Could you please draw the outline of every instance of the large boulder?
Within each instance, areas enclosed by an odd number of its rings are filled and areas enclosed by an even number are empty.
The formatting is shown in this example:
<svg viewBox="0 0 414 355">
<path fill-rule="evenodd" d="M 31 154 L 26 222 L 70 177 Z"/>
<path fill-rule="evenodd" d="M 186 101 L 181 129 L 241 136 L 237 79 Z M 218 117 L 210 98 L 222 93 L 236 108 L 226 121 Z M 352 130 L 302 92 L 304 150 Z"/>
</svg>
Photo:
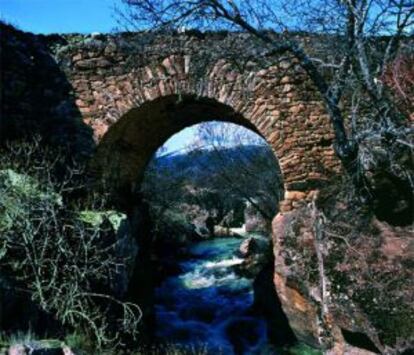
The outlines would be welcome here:
<svg viewBox="0 0 414 355">
<path fill-rule="evenodd" d="M 247 257 L 252 255 L 258 252 L 259 247 L 256 239 L 252 237 L 250 237 L 246 239 L 240 244 L 239 251 L 241 256 L 243 257 Z"/>
<path fill-rule="evenodd" d="M 270 238 L 268 239 L 261 237 L 249 237 L 241 242 L 239 249 L 236 254 L 244 259 L 242 263 L 234 266 L 234 270 L 239 274 L 244 277 L 253 278 L 257 276 L 261 271 L 266 264 L 273 260 L 272 253 Z"/>
<path fill-rule="evenodd" d="M 341 197 L 338 191 L 322 192 L 315 202 L 286 213 L 278 213 L 273 222 L 273 235 L 275 262 L 274 283 L 284 311 L 297 338 L 308 344 L 334 354 L 345 354 L 352 346 L 373 353 L 399 354 L 414 348 L 414 305 L 412 298 L 414 288 L 413 273 L 414 242 L 410 228 L 393 226 L 379 221 L 363 208 L 356 207 Z"/>
</svg>

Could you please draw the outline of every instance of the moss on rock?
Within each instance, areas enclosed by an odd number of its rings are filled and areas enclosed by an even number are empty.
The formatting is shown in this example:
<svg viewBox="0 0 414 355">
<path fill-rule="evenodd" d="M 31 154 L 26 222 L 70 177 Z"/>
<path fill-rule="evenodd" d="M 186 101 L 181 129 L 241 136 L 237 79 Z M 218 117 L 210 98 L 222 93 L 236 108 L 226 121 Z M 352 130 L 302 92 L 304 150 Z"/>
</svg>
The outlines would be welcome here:
<svg viewBox="0 0 414 355">
<path fill-rule="evenodd" d="M 123 221 L 127 219 L 126 215 L 120 212 L 114 210 L 104 211 L 85 210 L 79 213 L 79 219 L 83 222 L 88 224 L 96 228 L 99 228 L 105 220 L 109 221 L 114 231 L 117 233 Z"/>
</svg>

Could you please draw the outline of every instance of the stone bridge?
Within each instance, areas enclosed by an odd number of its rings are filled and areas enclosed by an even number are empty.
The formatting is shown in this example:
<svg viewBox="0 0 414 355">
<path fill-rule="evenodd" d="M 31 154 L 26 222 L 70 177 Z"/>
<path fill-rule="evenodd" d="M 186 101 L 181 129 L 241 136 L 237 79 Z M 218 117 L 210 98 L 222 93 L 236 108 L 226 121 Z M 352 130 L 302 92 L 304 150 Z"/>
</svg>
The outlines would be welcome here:
<svg viewBox="0 0 414 355">
<path fill-rule="evenodd" d="M 144 33 L 139 34 L 48 37 L 47 42 L 56 61 L 73 88 L 72 94 L 83 121 L 93 129 L 94 140 L 99 144 L 92 165 L 127 195 L 140 180 L 146 165 L 156 150 L 172 135 L 187 127 L 204 121 L 215 120 L 237 123 L 262 135 L 272 148 L 280 163 L 285 189 L 285 201 L 280 205 L 283 211 L 291 210 L 298 201 L 310 198 L 314 189 L 340 170 L 340 165 L 332 149 L 333 133 L 323 104 L 303 70 L 289 58 L 283 58 L 276 62 L 264 64 L 260 62 L 260 48 L 239 35 L 221 34 L 199 35 L 191 34 L 178 34 L 174 36 L 157 36 Z"/>
<path fill-rule="evenodd" d="M 376 346 L 365 348 L 389 354 L 388 341 L 395 349 L 393 337 L 403 332 L 410 333 L 412 318 L 406 317 L 408 305 L 399 299 L 403 293 L 411 300 L 412 290 L 409 282 L 400 282 L 392 295 L 382 290 L 377 296 L 385 295 L 384 305 L 371 303 L 373 270 L 378 270 L 378 280 L 388 280 L 389 275 L 399 275 L 410 272 L 412 234 L 374 220 L 367 236 L 349 225 L 352 247 L 342 242 L 343 238 L 326 238 L 324 248 L 330 252 L 324 265 L 331 268 L 331 274 L 319 272 L 314 226 L 317 216 L 308 208 L 297 208 L 312 197 L 317 189 L 342 170 L 332 148 L 334 136 L 321 99 L 304 72 L 290 57 L 271 62 L 261 55 L 264 49 L 241 34 L 213 33 L 209 34 L 187 33 L 166 36 L 147 33 L 107 35 L 64 35 L 38 36 L 20 31 L 0 23 L 1 61 L 0 143 L 5 138 L 17 138 L 21 130 L 30 135 L 38 131 L 52 141 L 69 143 L 91 159 L 91 167 L 103 176 L 118 193 L 119 201 L 127 206 L 139 186 L 146 165 L 158 148 L 170 137 L 184 128 L 204 121 L 215 120 L 234 122 L 255 131 L 266 139 L 278 159 L 283 176 L 285 197 L 280 206 L 281 213 L 274 220 L 273 242 L 275 255 L 275 267 L 271 275 L 277 291 L 280 303 L 297 338 L 317 347 L 331 348 L 333 341 L 342 346 L 346 334 L 360 339 L 361 334 Z M 333 210 L 331 218 L 339 220 L 342 232 L 341 214 L 350 220 L 356 219 L 356 226 L 366 225 L 368 221 L 352 211 L 354 207 L 333 201 L 326 210 Z M 151 271 L 139 264 L 140 258 L 135 259 L 135 268 L 142 276 L 132 277 L 138 294 L 146 283 L 138 281 Z M 140 227 L 146 227 L 138 205 L 129 219 Z M 394 314 L 391 322 L 376 324 L 376 306 L 379 314 Z M 136 240 L 143 246 L 142 237 L 151 238 L 151 233 L 135 226 Z M 325 275 L 332 292 L 323 294 Z M 343 282 L 353 292 L 341 293 Z M 363 294 L 363 302 L 349 294 Z M 352 353 L 335 349 L 330 354 Z"/>
</svg>

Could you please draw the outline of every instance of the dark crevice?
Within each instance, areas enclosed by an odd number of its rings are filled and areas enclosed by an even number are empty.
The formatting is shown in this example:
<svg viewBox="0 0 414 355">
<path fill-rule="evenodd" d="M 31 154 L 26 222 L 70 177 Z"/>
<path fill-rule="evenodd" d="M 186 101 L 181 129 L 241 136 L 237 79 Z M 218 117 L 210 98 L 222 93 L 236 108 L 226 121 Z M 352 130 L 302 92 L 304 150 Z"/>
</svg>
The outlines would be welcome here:
<svg viewBox="0 0 414 355">
<path fill-rule="evenodd" d="M 256 277 L 253 285 L 255 302 L 254 305 L 257 310 L 264 315 L 268 326 L 268 339 L 276 346 L 283 346 L 292 345 L 297 342 L 296 336 L 291 328 L 288 320 L 284 312 L 273 281 L 274 269 L 274 262 L 272 261 L 266 265 Z"/>
<path fill-rule="evenodd" d="M 374 176 L 375 186 L 373 190 L 374 198 L 373 208 L 375 214 L 379 220 L 384 221 L 394 226 L 406 226 L 412 224 L 414 217 L 414 198 L 410 184 L 408 182 L 391 175 L 392 174 L 381 173 Z"/>
<path fill-rule="evenodd" d="M 342 335 L 343 335 L 346 342 L 351 345 L 360 348 L 376 353 L 381 353 L 380 351 L 375 345 L 369 338 L 366 334 L 358 332 L 352 332 L 348 330 L 344 329 L 341 328 Z"/>
</svg>

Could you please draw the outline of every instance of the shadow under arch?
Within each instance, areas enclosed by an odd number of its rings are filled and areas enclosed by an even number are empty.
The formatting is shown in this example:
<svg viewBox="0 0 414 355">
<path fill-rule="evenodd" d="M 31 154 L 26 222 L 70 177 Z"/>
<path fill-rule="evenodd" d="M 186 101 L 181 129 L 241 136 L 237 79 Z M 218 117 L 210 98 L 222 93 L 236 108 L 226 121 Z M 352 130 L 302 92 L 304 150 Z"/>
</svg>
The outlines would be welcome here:
<svg viewBox="0 0 414 355">
<path fill-rule="evenodd" d="M 110 128 L 103 138 L 91 163 L 92 170 L 103 178 L 107 187 L 111 192 L 117 206 L 128 213 L 135 202 L 140 184 L 143 178 L 146 167 L 156 151 L 173 135 L 190 126 L 209 121 L 218 121 L 234 123 L 244 127 L 254 132 L 266 140 L 256 126 L 241 114 L 237 112 L 231 107 L 214 99 L 189 95 L 170 95 L 147 102 L 136 108 L 131 109 L 116 122 Z"/>
</svg>

